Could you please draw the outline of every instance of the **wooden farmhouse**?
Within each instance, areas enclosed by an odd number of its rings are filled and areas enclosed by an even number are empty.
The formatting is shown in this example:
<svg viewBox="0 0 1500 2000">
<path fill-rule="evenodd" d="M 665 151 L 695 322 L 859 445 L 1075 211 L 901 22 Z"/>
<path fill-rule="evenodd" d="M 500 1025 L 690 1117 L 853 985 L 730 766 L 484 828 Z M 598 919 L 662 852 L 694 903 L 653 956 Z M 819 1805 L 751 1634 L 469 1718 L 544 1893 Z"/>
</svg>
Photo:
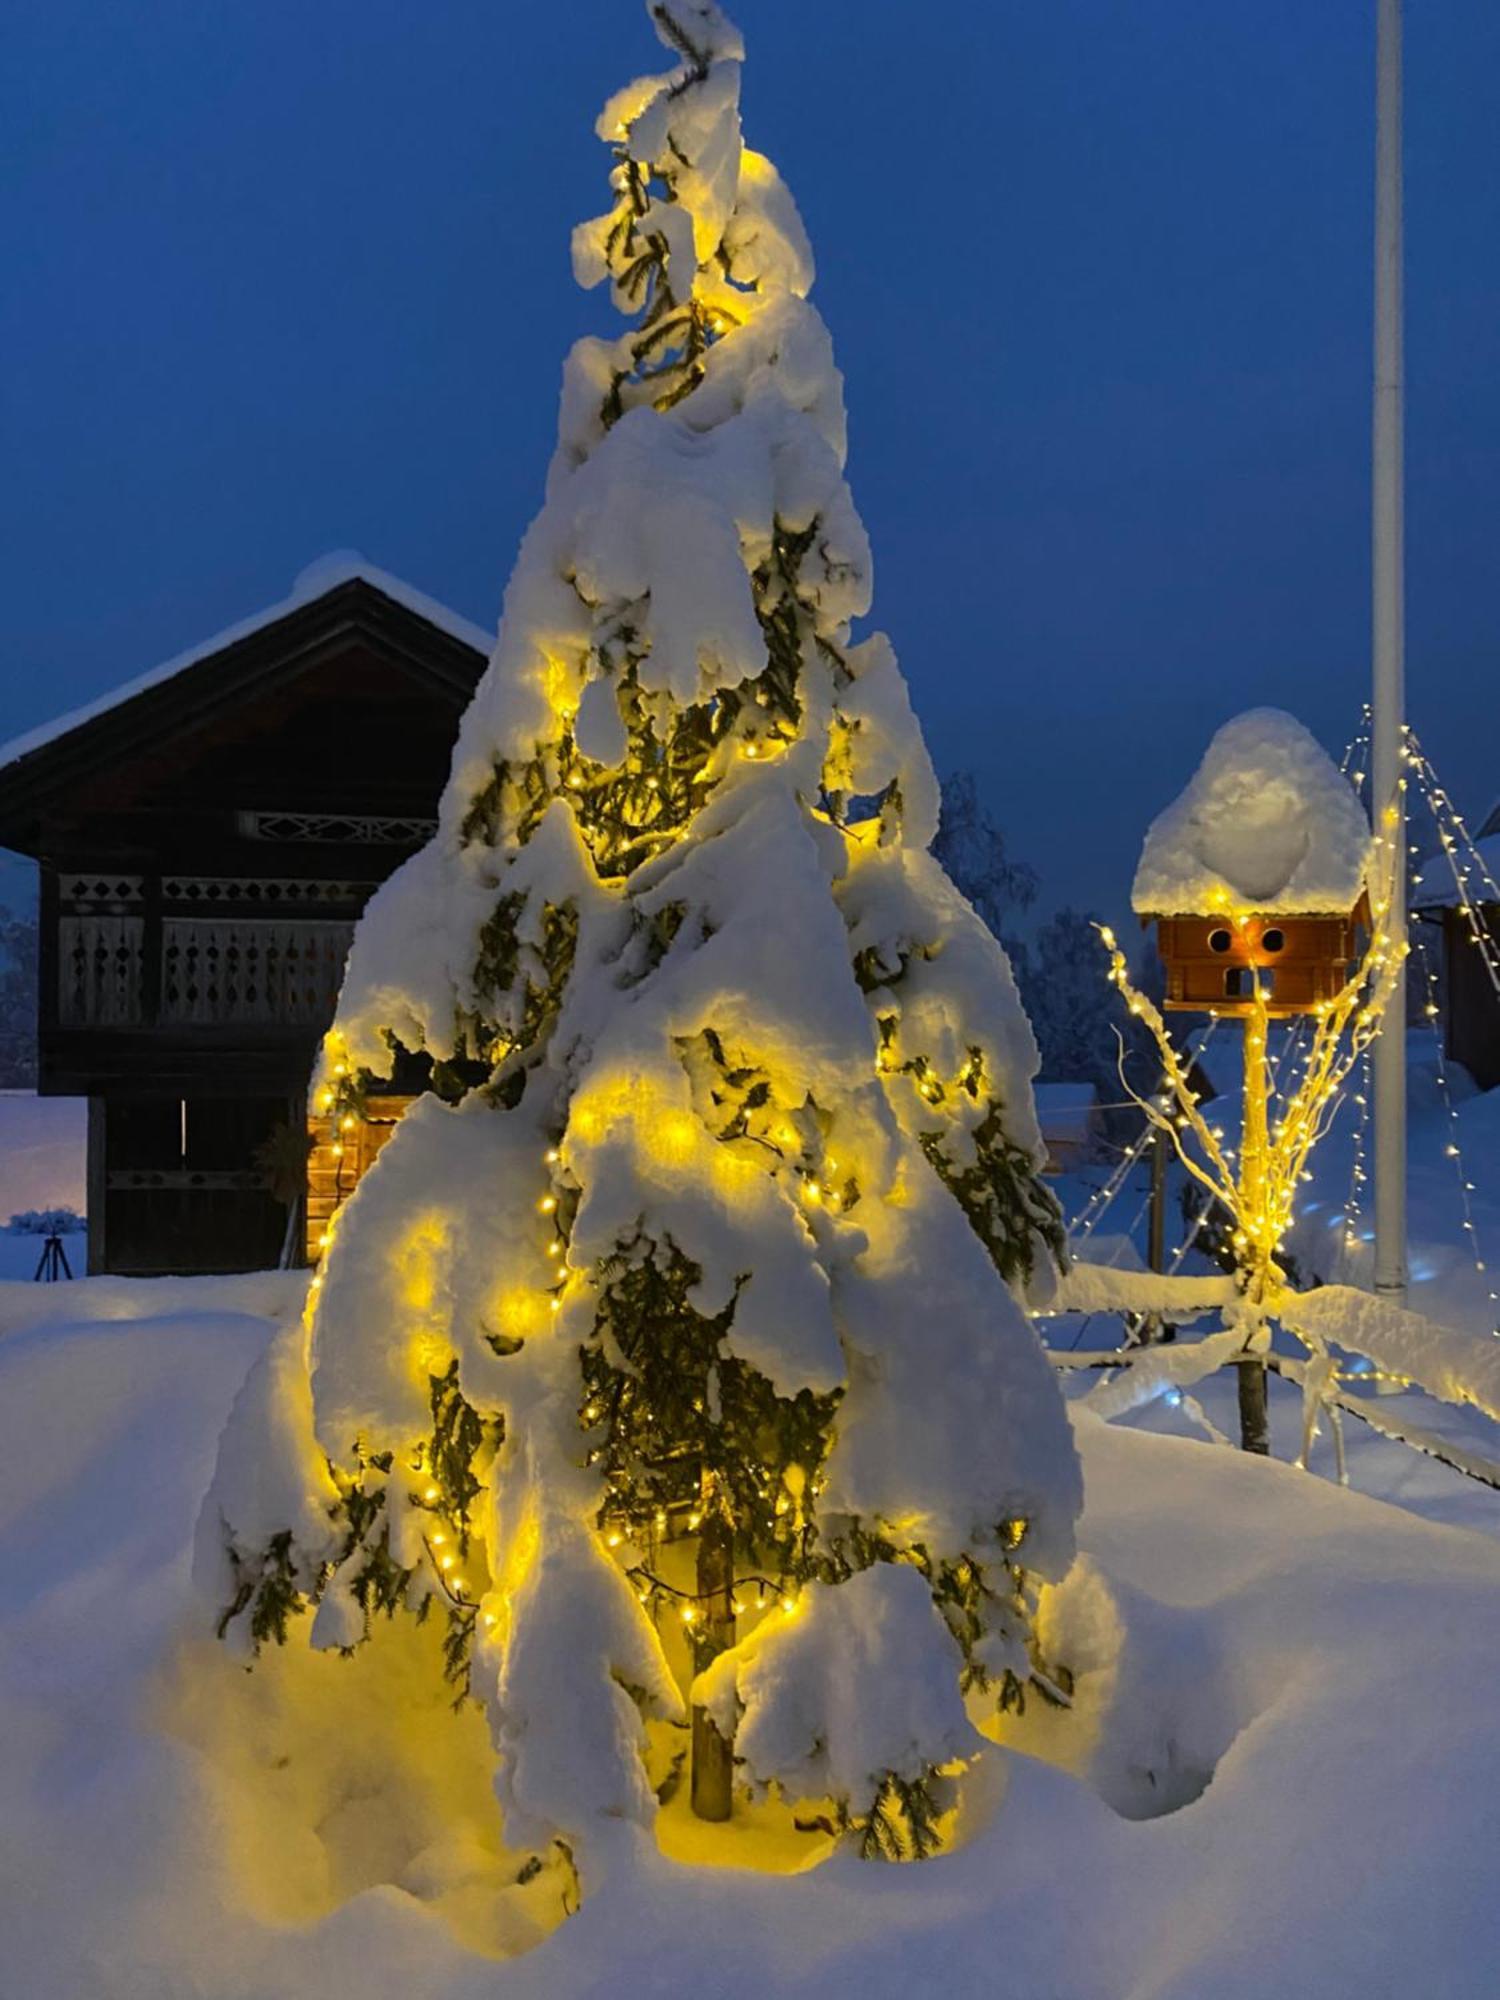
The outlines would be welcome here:
<svg viewBox="0 0 1500 2000">
<path fill-rule="evenodd" d="M 490 642 L 480 630 L 356 558 L 330 557 L 304 573 L 290 598 L 76 714 L 0 750 L 0 843 L 40 863 L 39 1091 L 88 1098 L 89 1270 L 128 1273 L 213 1272 L 274 1266 L 289 1242 L 300 1251 L 305 1220 L 298 1170 L 311 1065 L 333 1013 L 353 925 L 371 892 L 430 835 L 460 716 L 484 666 Z"/>
</svg>

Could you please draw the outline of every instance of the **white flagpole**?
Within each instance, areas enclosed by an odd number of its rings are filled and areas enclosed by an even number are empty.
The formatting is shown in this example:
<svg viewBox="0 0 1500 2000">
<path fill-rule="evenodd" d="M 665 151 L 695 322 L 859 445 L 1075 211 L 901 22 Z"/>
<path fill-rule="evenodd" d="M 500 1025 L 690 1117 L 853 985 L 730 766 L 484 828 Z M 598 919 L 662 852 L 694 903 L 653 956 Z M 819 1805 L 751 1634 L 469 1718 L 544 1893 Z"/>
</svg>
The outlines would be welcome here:
<svg viewBox="0 0 1500 2000">
<path fill-rule="evenodd" d="M 1373 696 L 1372 814 L 1376 824 L 1387 803 L 1402 804 L 1404 696 L 1403 335 L 1402 0 L 1377 0 L 1377 57 L 1372 540 Z M 1375 1206 L 1375 1291 L 1396 1302 L 1404 1302 L 1407 1284 L 1406 1225 L 1406 1005 L 1404 972 L 1374 1047 Z M 1390 914 L 1391 936 L 1398 941 L 1406 936 L 1406 836 L 1403 810 L 1397 820 L 1396 890 Z"/>
</svg>

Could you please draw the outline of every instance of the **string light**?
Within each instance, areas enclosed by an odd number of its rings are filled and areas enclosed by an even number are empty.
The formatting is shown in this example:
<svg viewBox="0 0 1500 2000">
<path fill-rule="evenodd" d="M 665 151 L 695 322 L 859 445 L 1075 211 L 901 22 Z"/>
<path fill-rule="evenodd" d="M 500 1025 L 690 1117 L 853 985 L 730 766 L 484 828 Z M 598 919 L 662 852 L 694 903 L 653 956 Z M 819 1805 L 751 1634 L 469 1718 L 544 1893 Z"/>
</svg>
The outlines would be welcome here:
<svg viewBox="0 0 1500 2000">
<path fill-rule="evenodd" d="M 1171 1118 L 1157 1101 L 1138 1099 L 1152 1126 L 1171 1137 L 1182 1165 L 1233 1218 L 1232 1240 L 1245 1266 L 1247 1297 L 1256 1304 L 1279 1284 L 1275 1255 L 1294 1217 L 1294 1195 L 1305 1179 L 1309 1156 L 1336 1109 L 1344 1081 L 1372 1039 L 1396 981 L 1405 948 L 1395 950 L 1387 926 L 1396 877 L 1394 828 L 1399 814 L 1394 805 L 1384 811 L 1374 845 L 1377 864 L 1369 888 L 1372 919 L 1364 957 L 1338 993 L 1309 1016 L 1313 1035 L 1298 1078 L 1289 1073 L 1274 1131 L 1268 1122 L 1272 1091 L 1266 1069 L 1269 1000 L 1256 976 L 1252 1011 L 1246 1018 L 1246 1107 L 1241 1159 L 1236 1167 L 1220 1127 L 1211 1127 L 1199 1110 L 1188 1067 L 1172 1042 L 1160 1011 L 1130 985 L 1128 970 L 1117 943 L 1110 948 L 1115 981 L 1136 1004 L 1156 1039 L 1178 1115 Z M 1226 910 L 1226 920 L 1238 926 L 1255 913 Z M 1295 1070 L 1289 1045 L 1277 1066 Z"/>
</svg>

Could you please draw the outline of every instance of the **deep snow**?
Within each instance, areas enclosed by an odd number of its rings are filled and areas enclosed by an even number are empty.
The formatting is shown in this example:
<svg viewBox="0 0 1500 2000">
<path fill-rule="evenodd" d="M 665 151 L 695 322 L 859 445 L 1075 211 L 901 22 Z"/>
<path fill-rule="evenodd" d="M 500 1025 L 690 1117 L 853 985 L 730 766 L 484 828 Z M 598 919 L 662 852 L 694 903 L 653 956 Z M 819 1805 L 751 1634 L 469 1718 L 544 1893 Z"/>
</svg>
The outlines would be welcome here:
<svg viewBox="0 0 1500 2000">
<path fill-rule="evenodd" d="M 1483 1532 L 1440 1526 L 1272 1462 L 1078 1419 L 1087 1485 L 1080 1570 L 1047 1604 L 1048 1636 L 1080 1673 L 1074 1714 L 1033 1710 L 1020 1738 L 1038 1756 L 989 1754 L 951 1854 L 900 1870 L 839 1855 L 793 1877 L 672 1862 L 646 1837 L 627 1836 L 583 1910 L 522 1956 L 553 1920 L 554 1879 L 512 1887 L 523 1856 L 504 1850 L 477 1716 L 448 1714 L 405 1620 L 351 1662 L 294 1645 L 246 1675 L 189 1622 L 188 1549 L 221 1424 L 241 1379 L 269 1336 L 266 1281 L 226 1279 L 165 1286 L 51 1288 L 51 1305 L 155 1315 L 72 1325 L 48 1320 L 0 1340 L 0 1691 L 8 1724 L 0 1781 L 0 1930 L 13 2000 L 154 2000 L 191 1993 L 221 2000 L 576 1995 L 1046 1994 L 1050 2000 L 1244 2000 L 1280 1992 L 1337 2000 L 1410 1993 L 1488 2000 L 1500 1951 L 1500 1917 L 1491 1890 L 1500 1783 L 1492 1662 L 1500 1632 L 1500 1497 L 1469 1487 Z"/>
</svg>

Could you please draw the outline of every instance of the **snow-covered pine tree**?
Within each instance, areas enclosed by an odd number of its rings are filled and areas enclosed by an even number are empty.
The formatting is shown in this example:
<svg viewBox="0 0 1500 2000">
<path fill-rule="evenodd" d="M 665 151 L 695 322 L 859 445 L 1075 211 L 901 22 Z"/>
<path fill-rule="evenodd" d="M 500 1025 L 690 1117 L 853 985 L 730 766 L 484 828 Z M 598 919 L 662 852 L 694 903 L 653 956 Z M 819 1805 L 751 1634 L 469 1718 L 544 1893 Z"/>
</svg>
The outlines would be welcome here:
<svg viewBox="0 0 1500 2000">
<path fill-rule="evenodd" d="M 728 1738 L 738 1782 L 829 1800 L 869 1852 L 925 1852 L 943 1794 L 933 1775 L 976 1747 L 963 1691 L 1016 1700 L 1033 1674 L 1029 1626 L 1037 1583 L 1070 1563 L 1081 1479 L 1053 1374 L 1014 1295 L 1061 1251 L 1029 1094 L 1037 1055 L 1003 953 L 930 856 L 938 791 L 888 640 L 849 636 L 870 601 L 870 551 L 844 479 L 843 385 L 809 293 L 813 263 L 796 207 L 771 164 L 740 141 L 741 39 L 711 0 L 661 0 L 648 11 L 678 66 L 629 85 L 603 111 L 614 205 L 573 241 L 579 279 L 607 282 L 633 324 L 621 340 L 583 339 L 569 356 L 546 504 L 521 545 L 492 662 L 463 724 L 436 838 L 375 896 L 358 930 L 319 1090 L 325 1110 L 357 1120 L 361 1083 L 404 1049 L 431 1057 L 437 1091 L 415 1104 L 337 1221 L 305 1314 L 246 1385 L 227 1432 L 201 1532 L 200 1565 L 229 1639 L 252 1649 L 309 1609 L 314 1646 L 350 1648 L 397 1608 L 445 1615 L 449 1673 L 488 1709 L 509 1839 L 590 1842 L 653 1811 L 642 1717 L 682 1717 L 673 1656 L 697 1669 L 695 1803 L 708 1816 L 728 1810 Z"/>
</svg>

